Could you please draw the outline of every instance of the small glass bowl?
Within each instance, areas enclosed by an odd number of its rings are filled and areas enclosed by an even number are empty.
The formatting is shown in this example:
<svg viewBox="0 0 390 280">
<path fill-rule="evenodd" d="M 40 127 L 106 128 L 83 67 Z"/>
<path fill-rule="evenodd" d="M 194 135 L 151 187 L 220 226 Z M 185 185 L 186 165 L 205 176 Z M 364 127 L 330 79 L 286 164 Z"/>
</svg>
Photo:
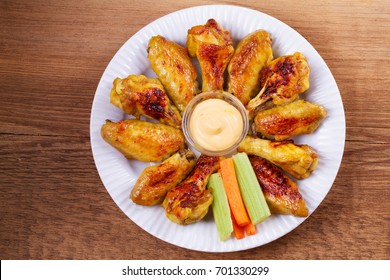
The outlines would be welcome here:
<svg viewBox="0 0 390 280">
<path fill-rule="evenodd" d="M 190 101 L 185 110 L 182 117 L 182 129 L 188 144 L 194 148 L 202 154 L 213 156 L 220 156 L 232 154 L 237 148 L 247 135 L 249 128 L 249 122 L 248 115 L 247 111 L 242 103 L 233 95 L 229 93 L 222 91 L 209 91 L 197 95 Z M 242 117 L 243 123 L 243 130 L 241 134 L 235 143 L 231 146 L 225 149 L 216 151 L 212 150 L 208 150 L 201 146 L 195 141 L 191 132 L 190 126 L 190 122 L 191 116 L 196 106 L 200 103 L 209 99 L 220 99 L 225 101 L 234 106 L 240 113 Z"/>
</svg>

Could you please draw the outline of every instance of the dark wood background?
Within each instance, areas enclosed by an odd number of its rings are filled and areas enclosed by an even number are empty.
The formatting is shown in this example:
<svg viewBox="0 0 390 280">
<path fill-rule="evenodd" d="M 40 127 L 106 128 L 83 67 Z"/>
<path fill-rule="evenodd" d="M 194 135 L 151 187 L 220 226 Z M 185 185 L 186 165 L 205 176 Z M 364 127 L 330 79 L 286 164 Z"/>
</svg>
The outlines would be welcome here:
<svg viewBox="0 0 390 280">
<path fill-rule="evenodd" d="M 344 156 L 339 173 L 329 194 L 310 218 L 292 232 L 267 245 L 245 251 L 220 254 L 196 252 L 171 245 L 152 236 L 137 226 L 123 214 L 110 197 L 99 178 L 92 156 L 89 135 L 89 119 L 94 94 L 101 76 L 107 64 L 124 42 L 142 27 L 165 14 L 187 7 L 208 4 L 239 4 L 243 1 L 147 1 L 130 0 L 112 1 L 88 0 L 84 1 L 0 0 L 0 255 L 1 259 L 389 259 L 390 255 L 390 144 L 389 52 L 390 40 L 390 14 L 388 1 L 246 1 L 244 6 L 264 12 L 281 20 L 301 33 L 318 51 L 327 63 L 335 78 L 341 93 L 345 109 L 347 130 Z"/>
</svg>

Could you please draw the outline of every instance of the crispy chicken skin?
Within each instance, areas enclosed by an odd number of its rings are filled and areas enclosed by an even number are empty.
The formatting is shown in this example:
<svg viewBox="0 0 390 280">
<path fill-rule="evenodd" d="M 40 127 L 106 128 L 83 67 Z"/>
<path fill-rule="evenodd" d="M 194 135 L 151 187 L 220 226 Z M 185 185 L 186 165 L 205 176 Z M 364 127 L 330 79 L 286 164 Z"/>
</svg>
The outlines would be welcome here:
<svg viewBox="0 0 390 280">
<path fill-rule="evenodd" d="M 250 156 L 249 158 L 257 178 L 261 186 L 264 195 L 271 212 L 274 214 L 291 214 L 296 216 L 305 217 L 308 215 L 308 210 L 305 201 L 299 191 L 296 183 L 286 175 L 279 168 L 263 158 L 255 156 Z"/>
<path fill-rule="evenodd" d="M 117 122 L 106 121 L 106 123 L 102 126 L 101 131 L 102 138 L 111 145 L 122 153 L 127 159 L 134 159 L 145 162 L 159 162 L 169 157 L 181 148 L 183 148 L 185 143 L 185 139 L 181 130 L 164 124 L 154 123 L 133 119 L 128 119 Z"/>
<path fill-rule="evenodd" d="M 318 162 L 318 156 L 312 147 L 305 145 L 297 145 L 290 141 L 274 142 L 274 141 L 257 138 L 251 136 L 247 136 L 240 145 L 237 150 L 240 152 L 245 152 L 249 155 L 254 155 L 262 157 L 270 161 L 281 168 L 286 172 L 290 174 L 297 179 L 302 179 L 306 178 L 316 169 Z"/>
<path fill-rule="evenodd" d="M 278 141 L 285 140 L 291 137 L 302 134 L 311 134 L 317 129 L 321 122 L 327 115 L 326 111 L 322 106 L 303 100 L 298 100 L 283 106 L 277 106 L 270 109 L 258 112 L 254 120 L 253 127 L 254 133 L 257 133 L 268 139 L 273 139 Z"/>
<path fill-rule="evenodd" d="M 150 40 L 148 46 L 148 57 L 151 67 L 156 74 L 166 90 L 169 97 L 182 113 L 189 102 L 198 92 L 197 72 L 191 61 L 186 49 L 178 44 L 159 35 L 160 36 L 153 36 Z"/>
<path fill-rule="evenodd" d="M 113 83 L 113 87 L 110 94 L 110 102 L 124 111 L 125 113 L 133 115 L 138 119 L 141 115 L 178 128 L 181 126 L 181 116 L 176 107 L 172 105 L 162 85 L 158 79 L 152 78 L 148 78 L 143 75 L 130 75 L 124 79 L 116 78 Z"/>
<path fill-rule="evenodd" d="M 224 82 L 224 72 L 234 52 L 232 37 L 228 31 L 224 29 L 213 19 L 209 19 L 205 25 L 201 25 L 195 26 L 188 30 L 187 41 L 187 47 L 190 56 L 198 59 L 202 73 L 202 91 L 204 92 L 214 90 L 223 90 Z"/>
<path fill-rule="evenodd" d="M 165 209 L 166 215 L 170 220 L 176 223 L 185 225 L 199 221 L 207 214 L 209 207 L 213 201 L 213 197 L 211 191 L 206 188 L 210 175 L 217 171 L 219 167 L 220 157 L 216 157 L 201 155 L 198 159 L 194 168 L 188 177 L 182 182 L 168 192 L 162 204 Z"/>
<path fill-rule="evenodd" d="M 268 66 L 265 67 L 261 70 L 259 82 L 261 87 L 261 90 L 257 96 L 248 102 L 247 107 L 250 116 L 254 117 L 256 112 L 265 102 L 269 101 L 274 105 L 285 105 L 297 99 L 299 94 L 301 94 L 309 88 L 309 79 L 310 69 L 306 57 L 302 54 L 297 52 L 292 55 L 282 56 L 271 61 Z"/>
<path fill-rule="evenodd" d="M 259 82 L 261 69 L 273 60 L 273 54 L 271 46 L 272 42 L 269 33 L 263 30 L 258 30 L 248 35 L 239 42 L 227 68 L 228 72 L 228 79 L 227 83 L 228 87 L 227 91 L 234 94 L 245 106 L 256 94 L 258 94 L 261 88 Z"/>
<path fill-rule="evenodd" d="M 185 148 L 183 148 L 170 157 L 159 164 L 145 168 L 140 175 L 131 192 L 130 197 L 133 202 L 137 204 L 147 206 L 161 203 L 168 191 L 182 181 L 191 171 L 195 165 L 196 161 L 196 157 L 193 152 Z"/>
</svg>

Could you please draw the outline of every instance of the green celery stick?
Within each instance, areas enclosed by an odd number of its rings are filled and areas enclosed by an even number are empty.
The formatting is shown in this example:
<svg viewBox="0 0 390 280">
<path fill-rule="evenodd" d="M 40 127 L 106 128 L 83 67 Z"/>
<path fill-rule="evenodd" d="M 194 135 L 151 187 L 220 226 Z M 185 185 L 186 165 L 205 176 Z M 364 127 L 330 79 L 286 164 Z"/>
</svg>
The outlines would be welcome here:
<svg viewBox="0 0 390 280">
<path fill-rule="evenodd" d="M 222 179 L 220 173 L 214 173 L 210 178 L 208 184 L 208 189 L 211 189 L 214 199 L 212 205 L 213 214 L 219 236 L 221 241 L 224 241 L 228 239 L 233 231 L 233 226 L 231 218 L 230 210 Z"/>
<path fill-rule="evenodd" d="M 259 183 L 256 176 L 249 159 L 246 153 L 238 153 L 232 157 L 234 164 L 239 185 L 242 197 L 248 213 L 252 223 L 256 224 L 261 222 L 271 215 L 269 208 L 267 204 Z"/>
</svg>

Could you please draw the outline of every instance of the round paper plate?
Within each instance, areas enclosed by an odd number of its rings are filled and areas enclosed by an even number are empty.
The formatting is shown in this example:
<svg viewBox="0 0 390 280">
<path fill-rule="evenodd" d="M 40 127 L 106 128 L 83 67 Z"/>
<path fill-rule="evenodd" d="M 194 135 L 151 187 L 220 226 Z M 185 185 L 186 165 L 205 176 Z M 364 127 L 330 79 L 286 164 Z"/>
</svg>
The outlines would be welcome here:
<svg viewBox="0 0 390 280">
<path fill-rule="evenodd" d="M 260 246 L 275 240 L 293 230 L 306 219 L 287 215 L 273 215 L 264 222 L 257 225 L 258 233 L 238 240 L 233 237 L 222 243 L 219 239 L 211 211 L 204 219 L 197 223 L 185 226 L 178 225 L 166 219 L 164 209 L 160 206 L 145 207 L 134 204 L 129 198 L 130 191 L 142 170 L 151 164 L 127 159 L 103 140 L 100 134 L 100 130 L 106 119 L 117 121 L 131 117 L 109 103 L 109 96 L 113 81 L 117 77 L 124 78 L 131 74 L 141 74 L 151 77 L 156 77 L 149 64 L 146 50 L 149 39 L 155 35 L 161 35 L 184 46 L 186 41 L 187 32 L 192 26 L 205 24 L 208 19 L 213 18 L 223 27 L 231 32 L 235 44 L 246 35 L 258 29 L 263 29 L 269 32 L 273 40 L 273 49 L 274 57 L 291 54 L 298 51 L 306 56 L 311 69 L 310 88 L 302 97 L 307 100 L 321 105 L 326 108 L 328 115 L 314 134 L 294 138 L 295 143 L 311 145 L 319 155 L 319 163 L 317 168 L 309 178 L 297 182 L 301 193 L 305 200 L 310 214 L 318 207 L 331 188 L 338 171 L 343 154 L 345 138 L 345 119 L 342 101 L 336 82 L 324 61 L 310 43 L 294 30 L 282 22 L 261 12 L 242 7 L 225 5 L 211 5 L 189 8 L 172 13 L 158 19 L 141 29 L 124 44 L 114 56 L 103 73 L 95 94 L 91 112 L 90 129 L 91 147 L 98 172 L 104 185 L 114 201 L 131 220 L 146 231 L 156 237 L 172 244 L 189 249 L 212 252 L 225 252 L 242 250 Z"/>
</svg>

